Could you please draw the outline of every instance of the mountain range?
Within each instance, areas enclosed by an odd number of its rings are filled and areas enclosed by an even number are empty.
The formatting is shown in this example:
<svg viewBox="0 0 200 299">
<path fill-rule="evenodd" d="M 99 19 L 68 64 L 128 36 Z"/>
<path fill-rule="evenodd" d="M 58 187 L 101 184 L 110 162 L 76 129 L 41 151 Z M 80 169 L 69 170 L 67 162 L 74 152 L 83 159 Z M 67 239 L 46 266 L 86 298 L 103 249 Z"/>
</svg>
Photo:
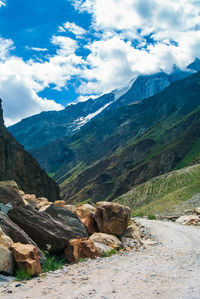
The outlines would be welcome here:
<svg viewBox="0 0 200 299">
<path fill-rule="evenodd" d="M 161 72 L 151 75 L 143 75 L 137 76 L 130 81 L 127 85 L 120 89 L 115 90 L 110 93 L 101 96 L 95 99 L 88 99 L 87 101 L 69 105 L 64 110 L 58 111 L 43 112 L 25 119 L 7 129 L 15 136 L 15 138 L 28 150 L 38 148 L 55 140 L 61 137 L 72 135 L 92 119 L 98 117 L 103 113 L 131 103 L 136 102 L 154 95 L 158 93 L 175 81 L 191 75 L 198 67 L 197 63 L 195 63 L 190 65 L 190 69 L 183 71 L 174 66 L 173 73 L 168 74 Z"/>
<path fill-rule="evenodd" d="M 139 185 L 143 184 L 153 178 L 177 169 L 181 169 L 187 166 L 200 163 L 200 72 L 200 63 L 197 59 L 188 67 L 188 71 L 183 72 L 174 67 L 172 74 L 168 75 L 162 72 L 153 75 L 135 77 L 124 89 L 119 89 L 95 99 L 69 106 L 64 110 L 56 112 L 48 112 L 28 118 L 9 128 L 16 138 L 21 139 L 22 143 L 39 162 L 42 167 L 61 186 L 61 197 L 69 203 L 86 202 L 96 202 L 102 200 L 114 200 Z"/>
</svg>

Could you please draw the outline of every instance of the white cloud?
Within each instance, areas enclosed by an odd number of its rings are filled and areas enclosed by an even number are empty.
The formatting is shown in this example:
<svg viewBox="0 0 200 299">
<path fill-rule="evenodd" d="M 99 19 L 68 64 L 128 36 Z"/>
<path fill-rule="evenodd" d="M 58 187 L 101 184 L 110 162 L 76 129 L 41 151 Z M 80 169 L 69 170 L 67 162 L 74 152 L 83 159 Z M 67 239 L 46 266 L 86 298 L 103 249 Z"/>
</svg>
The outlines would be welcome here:
<svg viewBox="0 0 200 299">
<path fill-rule="evenodd" d="M 26 46 L 26 49 L 29 50 L 35 51 L 38 52 L 46 52 L 49 50 L 47 48 L 43 48 L 33 47 Z"/>
<path fill-rule="evenodd" d="M 76 41 L 68 37 L 62 36 L 53 36 L 51 40 L 52 44 L 61 48 L 57 50 L 57 54 L 63 56 L 67 56 L 74 53 L 78 49 L 78 45 Z"/>
<path fill-rule="evenodd" d="M 59 32 L 65 32 L 66 30 L 73 33 L 77 38 L 81 38 L 81 37 L 83 38 L 86 33 L 86 30 L 83 28 L 79 26 L 74 23 L 67 22 L 62 25 L 64 26 L 59 26 Z"/>
<path fill-rule="evenodd" d="M 10 52 L 10 51 L 14 49 L 13 41 L 10 39 L 5 39 L 0 37 L 0 61 L 4 60 L 9 56 Z"/>
<path fill-rule="evenodd" d="M 4 0 L 0 0 L 0 8 L 2 6 L 6 6 L 6 1 Z"/>
<path fill-rule="evenodd" d="M 75 8 L 81 12 L 87 11 L 92 17 L 92 26 L 98 39 L 85 46 L 91 51 L 86 60 L 89 66 L 84 68 L 82 83 L 77 90 L 80 94 L 98 93 L 107 92 L 115 88 L 119 88 L 128 82 L 136 74 L 146 73 L 147 74 L 157 72 L 162 68 L 165 72 L 170 72 L 174 63 L 183 69 L 196 57 L 200 57 L 199 47 L 200 45 L 200 5 L 199 1 L 193 0 L 134 0 L 84 0 L 72 1 Z"/>
<path fill-rule="evenodd" d="M 0 95 L 3 100 L 4 114 L 5 120 L 7 125 L 13 124 L 21 119 L 40 112 L 42 111 L 55 110 L 59 110 L 65 107 L 52 100 L 44 99 L 38 96 L 38 93 L 53 84 L 55 85 L 55 89 L 67 88 L 67 83 L 74 76 L 80 75 L 81 69 L 85 62 L 82 58 L 76 55 L 75 52 L 78 46 L 76 42 L 69 38 L 58 36 L 52 36 L 52 43 L 59 47 L 55 56 L 46 56 L 46 61 L 39 61 L 30 60 L 25 62 L 22 58 L 9 55 L 10 50 L 13 46 L 13 42 L 10 40 L 2 40 L 0 48 L 0 52 L 3 59 L 0 62 Z"/>
</svg>

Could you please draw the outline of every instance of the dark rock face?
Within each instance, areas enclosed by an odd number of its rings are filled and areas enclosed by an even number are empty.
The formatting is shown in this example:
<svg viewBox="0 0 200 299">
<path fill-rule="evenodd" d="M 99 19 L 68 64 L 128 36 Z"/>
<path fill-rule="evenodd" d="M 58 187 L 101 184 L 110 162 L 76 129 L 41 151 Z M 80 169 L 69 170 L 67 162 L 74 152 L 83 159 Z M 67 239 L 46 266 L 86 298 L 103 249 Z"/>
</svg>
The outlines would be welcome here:
<svg viewBox="0 0 200 299">
<path fill-rule="evenodd" d="M 1 212 L 0 213 L 0 226 L 6 235 L 10 237 L 11 238 L 13 242 L 20 242 L 24 244 L 30 244 L 36 246 L 37 249 L 39 254 L 40 259 L 43 260 L 44 258 L 43 254 L 42 253 L 33 240 L 18 226 L 13 222 L 11 220 L 9 217 Z"/>
<path fill-rule="evenodd" d="M 15 223 L 29 235 L 35 242 L 40 248 L 46 249 L 47 244 L 51 245 L 52 252 L 59 252 L 63 251 L 68 244 L 70 239 L 73 239 L 77 237 L 77 233 L 73 231 L 73 230 L 70 226 L 64 225 L 59 221 L 54 219 L 49 215 L 45 213 L 39 212 L 35 210 L 31 207 L 25 207 L 21 206 L 15 209 L 11 209 L 8 213 L 8 215 L 14 223 Z"/>
<path fill-rule="evenodd" d="M 76 215 L 76 214 L 71 211 L 64 208 L 59 207 L 54 205 L 50 205 L 44 212 L 51 216 L 55 219 L 59 220 L 62 224 L 72 228 L 71 229 L 73 230 L 74 234 L 77 234 L 77 238 L 79 235 L 81 238 L 88 237 L 88 234 L 86 228 Z"/>
<path fill-rule="evenodd" d="M 27 193 L 34 194 L 38 197 L 46 197 L 50 201 L 54 201 L 59 199 L 59 188 L 57 185 L 41 168 L 35 159 L 27 152 L 24 149 L 13 137 L 7 130 L 3 123 L 2 111 L 1 102 L 0 103 L 0 181 L 4 181 L 13 180 L 18 184 L 19 188 L 23 190 Z"/>
<path fill-rule="evenodd" d="M 3 114 L 2 105 L 2 101 L 0 98 L 0 125 L 4 125 Z"/>
</svg>

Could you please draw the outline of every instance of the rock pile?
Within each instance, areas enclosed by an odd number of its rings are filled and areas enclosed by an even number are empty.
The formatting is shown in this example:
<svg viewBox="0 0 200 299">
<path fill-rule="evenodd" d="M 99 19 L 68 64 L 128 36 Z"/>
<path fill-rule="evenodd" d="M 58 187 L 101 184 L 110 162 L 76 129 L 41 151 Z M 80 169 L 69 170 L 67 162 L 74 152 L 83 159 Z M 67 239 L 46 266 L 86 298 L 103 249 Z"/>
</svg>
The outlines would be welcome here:
<svg viewBox="0 0 200 299">
<path fill-rule="evenodd" d="M 47 198 L 42 197 L 38 198 L 33 194 L 26 194 L 17 187 L 16 183 L 0 182 L 0 206 L 1 210 L 0 215 L 0 273 L 13 275 L 16 268 L 30 272 L 32 276 L 39 275 L 41 271 L 40 263 L 45 259 L 40 249 L 48 249 L 50 253 L 56 255 L 65 254 L 66 258 L 70 263 L 76 262 L 81 258 L 93 258 L 102 256 L 106 252 L 114 250 L 126 250 L 137 246 L 141 240 L 140 231 L 137 225 L 133 223 L 129 226 L 130 222 L 130 208 L 115 203 L 99 202 L 94 206 L 87 204 L 78 206 L 66 205 L 64 201 L 49 202 Z"/>
</svg>

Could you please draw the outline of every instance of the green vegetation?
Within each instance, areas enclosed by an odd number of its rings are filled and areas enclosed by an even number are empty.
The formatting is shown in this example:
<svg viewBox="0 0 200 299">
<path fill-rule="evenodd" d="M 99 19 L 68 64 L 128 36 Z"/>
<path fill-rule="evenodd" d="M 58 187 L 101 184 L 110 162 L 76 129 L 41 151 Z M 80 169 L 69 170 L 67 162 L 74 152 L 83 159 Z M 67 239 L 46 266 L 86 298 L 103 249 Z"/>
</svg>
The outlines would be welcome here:
<svg viewBox="0 0 200 299">
<path fill-rule="evenodd" d="M 200 192 L 200 165 L 197 165 L 168 173 L 164 175 L 154 178 L 145 183 L 138 186 L 132 189 L 132 190 L 118 198 L 115 201 L 129 206 L 132 210 L 134 216 L 149 216 L 169 212 L 173 212 L 176 207 L 181 203 L 189 199 L 194 195 Z"/>
<path fill-rule="evenodd" d="M 20 281 L 24 280 L 28 280 L 30 279 L 32 275 L 31 276 L 31 271 L 30 271 L 23 269 L 17 269 L 15 273 L 16 280 Z"/>
<path fill-rule="evenodd" d="M 79 264 L 80 263 L 84 262 L 88 259 L 84 258 L 80 258 L 79 260 Z"/>
<path fill-rule="evenodd" d="M 45 272 L 54 271 L 60 268 L 66 264 L 67 262 L 65 258 L 59 258 L 55 256 L 49 255 L 51 254 L 47 251 L 45 251 L 43 252 L 46 258 L 42 265 L 42 272 L 45 273 Z"/>
<path fill-rule="evenodd" d="M 113 248 L 107 251 L 102 253 L 102 257 L 109 257 L 115 254 L 117 254 L 117 251 Z"/>
<path fill-rule="evenodd" d="M 52 178 L 53 178 L 55 174 L 55 172 L 52 172 L 47 175 Z"/>
<path fill-rule="evenodd" d="M 65 174 L 64 176 L 68 178 L 64 180 L 60 185 L 61 188 L 64 188 L 67 184 L 71 182 L 75 179 L 76 179 L 79 174 L 86 168 L 86 165 L 83 163 L 81 163 L 79 164 L 72 169 L 71 169 L 69 173 Z M 62 180 L 62 178 L 59 179 Z"/>
</svg>

